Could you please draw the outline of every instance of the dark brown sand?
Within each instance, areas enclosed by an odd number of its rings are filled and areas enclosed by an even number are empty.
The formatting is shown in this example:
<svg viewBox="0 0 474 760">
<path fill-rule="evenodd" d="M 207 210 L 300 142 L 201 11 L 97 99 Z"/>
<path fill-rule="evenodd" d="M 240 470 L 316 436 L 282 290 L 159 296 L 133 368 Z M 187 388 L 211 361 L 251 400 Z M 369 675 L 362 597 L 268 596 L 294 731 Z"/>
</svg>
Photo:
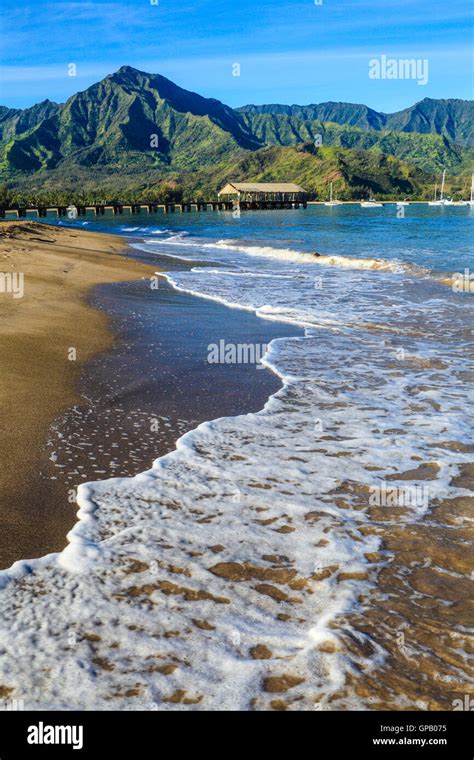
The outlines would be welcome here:
<svg viewBox="0 0 474 760">
<path fill-rule="evenodd" d="M 44 225 L 32 222 L 1 222 L 0 227 L 0 273 L 24 276 L 24 296 L 15 299 L 2 276 L 0 294 L 0 511 L 3 529 L 0 533 L 0 554 L 3 566 L 7 566 L 9 557 L 18 557 L 18 546 L 23 557 L 37 556 L 52 545 L 64 546 L 63 522 L 58 520 L 54 500 L 45 512 L 38 515 L 38 506 L 32 507 L 32 477 L 43 465 L 45 443 L 49 426 L 55 417 L 76 402 L 75 384 L 80 366 L 94 355 L 111 346 L 113 338 L 106 315 L 87 304 L 86 298 L 93 287 L 100 283 L 118 282 L 152 276 L 156 269 L 124 257 L 124 241 L 119 237 Z M 31 520 L 36 526 L 34 545 L 25 544 L 25 536 L 31 533 Z M 29 521 L 29 531 L 24 530 Z"/>
</svg>

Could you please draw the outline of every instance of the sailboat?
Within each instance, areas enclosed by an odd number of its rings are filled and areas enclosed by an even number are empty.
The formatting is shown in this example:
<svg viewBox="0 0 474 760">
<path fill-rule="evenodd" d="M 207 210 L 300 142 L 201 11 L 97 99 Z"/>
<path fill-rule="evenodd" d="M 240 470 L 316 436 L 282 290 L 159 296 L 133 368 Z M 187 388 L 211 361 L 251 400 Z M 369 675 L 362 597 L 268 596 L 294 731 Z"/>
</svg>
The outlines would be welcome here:
<svg viewBox="0 0 474 760">
<path fill-rule="evenodd" d="M 445 184 L 446 170 L 443 170 L 442 181 L 440 195 L 440 197 L 437 201 L 437 185 L 435 185 L 435 195 L 434 200 L 428 203 L 429 206 L 441 206 L 452 205 L 453 201 L 449 199 L 444 198 L 444 188 Z"/>
<path fill-rule="evenodd" d="M 330 197 L 329 201 L 325 202 L 324 205 L 326 206 L 330 206 L 339 205 L 343 202 L 339 200 L 338 201 L 336 197 L 333 201 L 333 182 L 331 182 L 330 185 Z"/>
<path fill-rule="evenodd" d="M 368 201 L 363 201 L 360 203 L 360 207 L 363 208 L 368 208 L 383 207 L 384 205 L 383 203 L 379 202 L 372 198 Z"/>
</svg>

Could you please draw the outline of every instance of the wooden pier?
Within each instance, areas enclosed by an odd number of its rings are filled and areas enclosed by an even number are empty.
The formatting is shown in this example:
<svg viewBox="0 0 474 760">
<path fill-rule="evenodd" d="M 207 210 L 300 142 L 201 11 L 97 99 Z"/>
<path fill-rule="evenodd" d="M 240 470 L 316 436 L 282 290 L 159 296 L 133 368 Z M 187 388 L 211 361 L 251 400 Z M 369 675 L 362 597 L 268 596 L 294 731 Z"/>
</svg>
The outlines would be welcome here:
<svg viewBox="0 0 474 760">
<path fill-rule="evenodd" d="M 77 205 L 61 206 L 0 208 L 0 217 L 6 220 L 51 218 L 68 217 L 72 219 L 79 217 L 111 217 L 143 214 L 141 215 L 213 211 L 256 211 L 278 209 L 295 209 L 307 207 L 307 202 L 261 201 L 195 201 L 187 203 L 126 203 Z"/>
</svg>

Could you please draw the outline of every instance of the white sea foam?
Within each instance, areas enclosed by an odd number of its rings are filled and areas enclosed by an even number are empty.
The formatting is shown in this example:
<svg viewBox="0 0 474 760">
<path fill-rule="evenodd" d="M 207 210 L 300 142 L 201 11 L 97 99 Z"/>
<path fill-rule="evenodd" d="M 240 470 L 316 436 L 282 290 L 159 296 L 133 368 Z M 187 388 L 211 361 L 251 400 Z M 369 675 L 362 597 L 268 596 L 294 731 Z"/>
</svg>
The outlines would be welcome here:
<svg viewBox="0 0 474 760">
<path fill-rule="evenodd" d="M 171 230 L 164 228 L 153 228 L 146 226 L 129 226 L 127 227 L 123 226 L 119 229 L 123 232 L 132 233 L 140 232 L 141 233 L 145 233 L 148 235 L 160 235 L 171 234 Z"/>
<path fill-rule="evenodd" d="M 426 308 L 428 295 L 410 299 L 412 281 L 355 268 L 329 267 L 315 287 L 313 263 L 306 254 L 282 256 L 263 246 L 225 246 L 181 239 L 182 261 L 194 262 L 196 246 L 209 264 L 219 246 L 227 252 L 220 266 L 168 272 L 165 276 L 177 289 L 239 308 L 255 311 L 259 316 L 306 326 L 305 336 L 272 341 L 263 362 L 280 376 L 284 385 L 260 413 L 206 422 L 179 440 L 175 451 L 156 461 L 152 469 L 133 478 L 115 478 L 79 486 L 79 519 L 62 554 L 17 564 L 0 575 L 2 594 L 0 683 L 28 697 L 26 707 L 90 709 L 228 709 L 269 708 L 274 697 L 265 679 L 292 677 L 295 684 L 286 696 L 290 709 L 367 707 L 363 699 L 344 687 L 347 676 L 379 667 L 386 655 L 373 641 L 371 655 L 366 655 L 365 636 L 340 615 L 349 615 L 361 593 L 369 592 L 378 572 L 366 558 L 380 548 L 377 535 L 363 530 L 370 524 L 366 492 L 390 475 L 412 469 L 415 461 L 435 461 L 439 469 L 429 486 L 431 499 L 466 494 L 450 482 L 470 455 L 436 447 L 444 440 L 470 441 L 463 385 L 452 380 L 468 369 L 469 357 L 459 337 L 458 303 L 448 291 L 432 310 Z M 425 507 L 400 511 L 400 523 L 423 518 Z M 165 255 L 147 240 L 136 247 Z M 248 247 L 272 252 L 256 256 L 253 267 Z M 253 655 L 264 646 L 265 660 Z M 338 580 L 342 570 L 350 579 Z"/>
<path fill-rule="evenodd" d="M 191 270 L 194 274 L 200 274 L 205 276 L 212 275 L 222 275 L 238 277 L 273 279 L 283 279 L 292 281 L 296 278 L 303 279 L 310 279 L 309 275 L 296 272 L 284 274 L 253 272 L 247 270 L 239 271 L 231 271 L 224 269 L 217 269 L 198 267 Z"/>
<path fill-rule="evenodd" d="M 232 250 L 241 251 L 250 256 L 272 258 L 283 261 L 300 262 L 306 264 L 311 263 L 317 265 L 340 267 L 352 269 L 385 271 L 390 272 L 404 272 L 410 267 L 400 262 L 369 258 L 352 257 L 337 255 L 323 255 L 315 256 L 311 253 L 268 246 L 254 246 L 242 245 L 231 240 L 221 240 L 214 244 L 210 244 L 209 247 L 221 250 Z"/>
<path fill-rule="evenodd" d="M 216 242 L 190 241 L 183 232 L 179 232 L 160 242 L 169 245 L 173 245 L 242 252 L 251 257 L 271 259 L 282 262 L 292 262 L 316 266 L 341 268 L 353 270 L 365 270 L 392 273 L 400 273 L 413 274 L 419 276 L 426 276 L 430 274 L 429 270 L 424 267 L 399 261 L 376 258 L 366 258 L 358 256 L 350 256 L 322 254 L 315 256 L 312 252 L 308 252 L 270 246 L 263 246 L 247 245 L 232 239 L 224 239 Z"/>
</svg>

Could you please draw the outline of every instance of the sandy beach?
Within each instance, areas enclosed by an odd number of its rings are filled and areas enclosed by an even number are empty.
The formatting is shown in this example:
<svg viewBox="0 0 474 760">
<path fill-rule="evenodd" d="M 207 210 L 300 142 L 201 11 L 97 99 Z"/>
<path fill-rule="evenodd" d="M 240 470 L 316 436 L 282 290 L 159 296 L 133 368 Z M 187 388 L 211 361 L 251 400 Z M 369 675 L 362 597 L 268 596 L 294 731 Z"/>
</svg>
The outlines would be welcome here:
<svg viewBox="0 0 474 760">
<path fill-rule="evenodd" d="M 460 394 L 469 382 L 466 328 L 460 329 L 458 294 L 407 274 L 340 266 L 324 274 L 325 288 L 314 288 L 316 263 L 296 251 L 267 246 L 265 220 L 254 227 L 255 245 L 222 247 L 225 221 L 214 231 L 214 246 L 192 216 L 187 230 L 181 217 L 164 230 L 153 221 L 124 229 L 122 220 L 104 221 L 100 236 L 34 225 L 13 230 L 17 247 L 42 246 L 31 237 L 72 242 L 73 255 L 57 254 L 56 268 L 36 271 L 36 295 L 71 276 L 63 271 L 94 256 L 87 247 L 98 236 L 102 259 L 127 267 L 113 228 L 126 232 L 131 254 L 163 272 L 158 289 L 152 290 L 137 264 L 119 277 L 113 266 L 95 271 L 97 287 L 91 289 L 92 274 L 67 300 L 58 284 L 40 322 L 18 320 L 15 334 L 25 340 L 21 367 L 17 351 L 11 350 L 10 403 L 19 425 L 4 445 L 24 453 L 10 460 L 10 473 L 19 462 L 26 476 L 11 480 L 14 497 L 1 510 L 13 522 L 4 531 L 19 558 L 38 555 L 55 532 L 60 553 L 0 574 L 0 633 L 5 650 L 0 669 L 0 696 L 24 700 L 28 709 L 135 710 L 456 710 L 471 696 L 470 639 L 472 577 L 465 548 L 472 539 L 472 444 Z M 270 345 L 269 362 L 278 374 L 244 363 L 209 363 L 209 348 L 223 340 L 229 345 Z M 30 254 L 24 252 L 25 297 L 1 294 L 13 315 L 26 305 Z M 418 308 L 435 294 L 440 299 L 439 311 Z M 299 322 L 314 320 L 308 331 L 279 319 L 289 316 Z M 78 497 L 69 504 L 60 493 L 59 483 Z M 335 329 L 321 329 L 333 315 L 342 316 Z M 63 359 L 72 346 L 78 351 L 78 362 Z M 0 530 L 0 548 L 7 557 L 8 547 Z M 386 336 L 383 344 L 375 341 L 376 330 Z M 27 535 L 35 552 L 24 550 Z"/>
<path fill-rule="evenodd" d="M 8 526 L 9 537 L 24 541 L 24 522 L 32 518 L 28 513 L 32 498 L 30 478 L 41 466 L 48 427 L 58 414 L 76 402 L 75 382 L 81 365 L 93 356 L 111 345 L 113 337 L 107 316 L 86 303 L 86 298 L 93 288 L 100 283 L 119 282 L 153 276 L 154 268 L 129 259 L 123 254 L 126 249 L 123 239 L 113 236 L 57 227 L 31 222 L 2 222 L 0 226 L 0 344 L 1 365 L 0 386 L 1 409 L 0 422 L 0 460 L 2 464 L 0 483 L 0 504 L 3 524 Z M 37 515 L 39 531 L 45 530 L 45 542 L 55 529 L 54 513 L 48 512 L 43 519 Z M 58 547 L 64 544 L 64 534 L 58 536 Z M 42 540 L 38 535 L 37 545 L 42 547 Z"/>
</svg>

